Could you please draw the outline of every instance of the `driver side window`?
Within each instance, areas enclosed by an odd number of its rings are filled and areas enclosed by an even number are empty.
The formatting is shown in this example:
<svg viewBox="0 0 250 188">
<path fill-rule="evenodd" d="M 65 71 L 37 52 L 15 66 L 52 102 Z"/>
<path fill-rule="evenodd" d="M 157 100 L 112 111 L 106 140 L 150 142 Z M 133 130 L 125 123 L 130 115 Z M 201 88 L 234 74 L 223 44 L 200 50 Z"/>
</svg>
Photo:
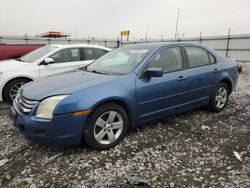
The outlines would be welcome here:
<svg viewBox="0 0 250 188">
<path fill-rule="evenodd" d="M 164 73 L 180 70 L 182 69 L 182 58 L 181 51 L 179 47 L 172 47 L 174 48 L 169 48 L 161 50 L 159 53 L 154 56 L 151 60 L 148 65 L 149 65 L 148 68 L 152 67 L 161 68 L 162 68 Z"/>
<path fill-rule="evenodd" d="M 64 49 L 56 53 L 49 57 L 52 58 L 54 61 L 54 63 L 60 63 L 69 62 L 80 61 L 80 49 L 78 48 L 74 48 L 70 49 Z"/>
</svg>

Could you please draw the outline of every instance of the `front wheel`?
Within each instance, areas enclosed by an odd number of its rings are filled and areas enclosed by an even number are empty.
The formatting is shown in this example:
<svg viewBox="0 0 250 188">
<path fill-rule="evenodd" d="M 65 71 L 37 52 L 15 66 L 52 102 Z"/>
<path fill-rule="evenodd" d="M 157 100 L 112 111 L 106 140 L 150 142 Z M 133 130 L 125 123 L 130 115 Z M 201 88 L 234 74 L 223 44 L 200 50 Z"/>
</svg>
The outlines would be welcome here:
<svg viewBox="0 0 250 188">
<path fill-rule="evenodd" d="M 216 112 L 220 112 L 221 111 L 226 107 L 229 95 L 229 90 L 228 85 L 222 82 L 218 85 L 217 86 L 213 92 L 212 96 L 211 97 L 209 107 L 212 111 Z"/>
<path fill-rule="evenodd" d="M 120 106 L 114 103 L 107 103 L 105 104 L 100 106 L 95 109 L 87 121 L 87 122 L 84 128 L 84 140 L 90 147 L 94 149 L 103 150 L 111 148 L 118 144 L 123 138 L 125 135 L 127 131 L 128 127 L 128 118 L 125 110 Z"/>
<path fill-rule="evenodd" d="M 16 96 L 20 88 L 25 84 L 29 82 L 30 82 L 30 80 L 23 78 L 18 78 L 13 80 L 12 80 L 9 82 L 7 84 L 4 89 L 3 94 L 3 96 L 6 102 L 11 103 L 12 103 Z"/>
</svg>

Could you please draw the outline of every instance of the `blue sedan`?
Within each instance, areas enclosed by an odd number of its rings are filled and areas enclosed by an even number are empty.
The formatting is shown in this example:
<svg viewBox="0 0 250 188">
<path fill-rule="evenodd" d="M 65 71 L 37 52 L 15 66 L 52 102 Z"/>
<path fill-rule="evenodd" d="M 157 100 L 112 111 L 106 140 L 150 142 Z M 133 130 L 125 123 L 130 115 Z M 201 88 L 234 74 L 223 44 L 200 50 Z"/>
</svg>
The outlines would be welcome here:
<svg viewBox="0 0 250 188">
<path fill-rule="evenodd" d="M 219 112 L 225 108 L 230 94 L 235 89 L 238 78 L 238 67 L 236 63 L 223 57 L 214 51 L 201 45 L 184 43 L 148 43 L 124 46 L 108 53 L 91 64 L 86 68 L 63 74 L 53 76 L 29 83 L 21 88 L 11 108 L 13 118 L 20 133 L 30 140 L 47 145 L 68 145 L 79 144 L 85 141 L 93 149 L 108 149 L 118 144 L 126 134 L 128 129 L 171 115 L 179 113 L 203 106 L 207 106 L 212 111 Z"/>
</svg>

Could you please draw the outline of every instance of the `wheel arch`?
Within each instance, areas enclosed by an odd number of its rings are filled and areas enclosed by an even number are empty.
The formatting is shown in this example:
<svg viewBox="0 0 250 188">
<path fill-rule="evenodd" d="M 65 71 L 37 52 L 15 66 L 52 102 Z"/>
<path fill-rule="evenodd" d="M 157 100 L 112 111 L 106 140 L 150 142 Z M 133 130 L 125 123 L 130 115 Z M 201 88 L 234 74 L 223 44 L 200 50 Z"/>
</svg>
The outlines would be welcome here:
<svg viewBox="0 0 250 188">
<path fill-rule="evenodd" d="M 233 89 L 233 87 L 232 83 L 229 79 L 225 78 L 221 80 L 220 83 L 224 82 L 222 83 L 224 83 L 228 86 L 229 90 L 229 94 L 231 94 Z"/>
<path fill-rule="evenodd" d="M 134 121 L 133 115 L 133 111 L 131 107 L 129 106 L 127 102 L 119 98 L 108 98 L 110 99 L 106 99 L 101 101 L 94 105 L 92 109 L 94 110 L 98 107 L 104 104 L 109 103 L 114 103 L 119 105 L 124 108 L 125 112 L 126 111 L 129 121 L 129 127 L 130 129 L 133 125 Z"/>
<path fill-rule="evenodd" d="M 19 77 L 15 77 L 8 80 L 4 85 L 3 90 L 2 88 L 2 93 L 3 101 L 6 101 L 4 94 L 6 87 L 11 81 L 19 79 L 26 79 L 30 81 L 32 81 L 34 80 L 30 78 L 25 76 L 21 76 Z"/>
</svg>

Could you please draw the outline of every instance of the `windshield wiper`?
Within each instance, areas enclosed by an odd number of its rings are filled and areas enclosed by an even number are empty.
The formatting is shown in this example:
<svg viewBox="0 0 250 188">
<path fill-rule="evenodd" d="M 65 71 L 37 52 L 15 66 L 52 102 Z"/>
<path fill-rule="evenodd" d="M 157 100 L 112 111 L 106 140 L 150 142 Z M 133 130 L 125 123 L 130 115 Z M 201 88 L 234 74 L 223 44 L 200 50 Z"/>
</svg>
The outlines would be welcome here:
<svg viewBox="0 0 250 188">
<path fill-rule="evenodd" d="M 107 73 L 94 70 L 91 70 L 93 71 L 89 71 L 91 72 L 99 74 L 110 75 Z"/>
<path fill-rule="evenodd" d="M 82 67 L 78 69 L 88 72 L 91 72 L 99 74 L 109 75 L 109 73 L 99 71 L 93 70 L 88 70 L 87 67 Z"/>
<path fill-rule="evenodd" d="M 21 62 L 25 62 L 19 58 L 14 59 Z"/>
<path fill-rule="evenodd" d="M 85 71 L 87 71 L 87 67 L 85 65 L 84 67 L 80 67 L 79 69 Z"/>
</svg>

